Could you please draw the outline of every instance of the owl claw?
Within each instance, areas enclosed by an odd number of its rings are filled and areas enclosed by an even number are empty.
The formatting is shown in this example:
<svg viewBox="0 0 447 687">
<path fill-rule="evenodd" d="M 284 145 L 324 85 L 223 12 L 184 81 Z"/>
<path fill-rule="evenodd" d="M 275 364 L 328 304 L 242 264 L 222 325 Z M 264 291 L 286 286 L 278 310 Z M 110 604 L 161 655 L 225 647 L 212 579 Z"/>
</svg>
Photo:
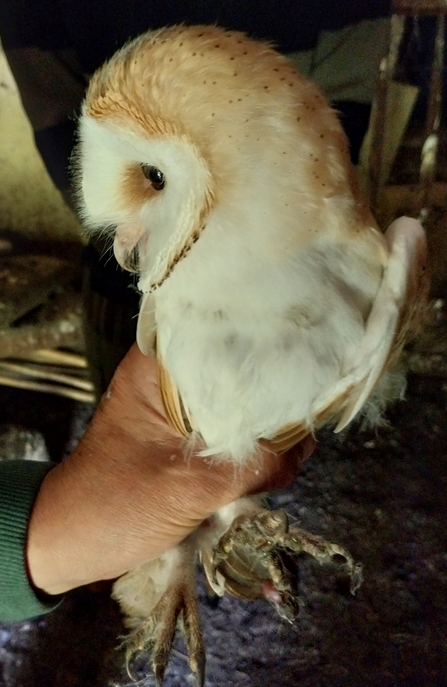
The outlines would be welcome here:
<svg viewBox="0 0 447 687">
<path fill-rule="evenodd" d="M 156 687 L 162 687 L 165 674 L 170 658 L 175 634 L 177 628 L 181 629 L 185 637 L 188 653 L 190 669 L 195 678 L 197 687 L 203 687 L 205 679 L 205 672 L 206 658 L 195 592 L 192 585 L 184 583 L 168 587 L 153 611 L 151 617 L 134 630 L 130 635 L 127 641 L 127 663 L 136 651 L 147 649 L 151 649 L 151 661 Z"/>
<path fill-rule="evenodd" d="M 323 564 L 335 562 L 340 558 L 350 578 L 350 592 L 355 594 L 362 581 L 362 566 L 356 563 L 346 549 L 289 524 L 285 511 L 275 511 L 259 510 L 236 517 L 226 532 L 221 538 L 211 557 L 211 563 L 205 569 L 211 585 L 219 585 L 218 577 L 224 580 L 225 590 L 236 597 L 247 599 L 261 597 L 267 598 L 275 607 L 281 617 L 292 623 L 299 610 L 297 587 L 297 576 L 289 563 L 293 554 L 307 553 Z"/>
<path fill-rule="evenodd" d="M 307 532 L 297 527 L 291 527 L 288 535 L 280 544 L 295 554 L 306 553 L 316 559 L 320 564 L 337 563 L 340 559 L 348 574 L 350 579 L 350 591 L 354 595 L 363 581 L 362 572 L 362 565 L 355 562 L 351 555 L 344 547 L 327 541 L 320 537 Z"/>
<path fill-rule="evenodd" d="M 206 659 L 204 651 L 200 656 L 196 655 L 194 661 L 194 666 L 191 654 L 190 655 L 190 667 L 196 681 L 196 687 L 204 687 L 205 681 L 205 675 Z"/>
</svg>

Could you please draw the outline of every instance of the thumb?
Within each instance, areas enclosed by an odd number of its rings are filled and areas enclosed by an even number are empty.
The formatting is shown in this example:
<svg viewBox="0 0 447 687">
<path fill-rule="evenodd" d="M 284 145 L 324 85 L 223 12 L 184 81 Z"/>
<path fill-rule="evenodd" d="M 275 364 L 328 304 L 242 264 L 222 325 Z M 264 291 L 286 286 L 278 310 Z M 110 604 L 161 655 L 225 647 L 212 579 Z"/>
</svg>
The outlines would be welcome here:
<svg viewBox="0 0 447 687">
<path fill-rule="evenodd" d="M 246 481 L 246 494 L 253 494 L 265 491 L 273 491 L 285 487 L 293 480 L 304 461 L 312 455 L 316 445 L 314 438 L 310 434 L 298 444 L 283 454 L 277 454 L 264 448 L 261 461 L 257 462 L 257 474 L 253 474 L 253 465 L 244 476 Z"/>
</svg>

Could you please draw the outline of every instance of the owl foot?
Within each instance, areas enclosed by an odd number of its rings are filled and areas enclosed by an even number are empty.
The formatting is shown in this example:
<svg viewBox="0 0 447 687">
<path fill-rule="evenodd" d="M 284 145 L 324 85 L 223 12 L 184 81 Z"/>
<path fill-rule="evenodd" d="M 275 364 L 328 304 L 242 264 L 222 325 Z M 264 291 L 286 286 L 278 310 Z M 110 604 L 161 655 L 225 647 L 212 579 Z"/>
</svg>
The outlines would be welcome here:
<svg viewBox="0 0 447 687">
<path fill-rule="evenodd" d="M 184 584 L 173 587 L 169 587 L 158 602 L 150 617 L 134 628 L 126 640 L 126 666 L 137 651 L 151 649 L 151 662 L 156 686 L 161 687 L 170 656 L 177 627 L 182 631 L 186 642 L 190 668 L 195 678 L 197 687 L 203 687 L 205 676 L 205 652 L 195 592 L 192 586 Z"/>
<path fill-rule="evenodd" d="M 289 564 L 292 554 L 308 553 L 322 564 L 341 561 L 350 577 L 350 591 L 354 594 L 362 582 L 361 565 L 357 564 L 346 549 L 289 524 L 287 514 L 283 511 L 269 511 L 261 509 L 254 512 L 240 515 L 235 518 L 212 552 L 202 556 L 209 583 L 218 593 L 224 590 L 237 597 L 247 599 L 264 596 L 274 605 L 281 616 L 291 622 L 296 617 L 298 610 L 296 575 Z"/>
<path fill-rule="evenodd" d="M 185 639 L 190 667 L 196 681 L 197 687 L 203 687 L 205 671 L 205 653 L 195 589 L 196 554 L 192 546 L 185 542 L 152 561 L 135 568 L 115 582 L 113 596 L 119 603 L 124 614 L 124 622 L 131 631 L 125 640 L 126 667 L 136 652 L 149 650 L 151 654 L 151 662 L 157 687 L 161 687 L 170 656 L 175 635 L 177 628 L 181 631 Z"/>
</svg>

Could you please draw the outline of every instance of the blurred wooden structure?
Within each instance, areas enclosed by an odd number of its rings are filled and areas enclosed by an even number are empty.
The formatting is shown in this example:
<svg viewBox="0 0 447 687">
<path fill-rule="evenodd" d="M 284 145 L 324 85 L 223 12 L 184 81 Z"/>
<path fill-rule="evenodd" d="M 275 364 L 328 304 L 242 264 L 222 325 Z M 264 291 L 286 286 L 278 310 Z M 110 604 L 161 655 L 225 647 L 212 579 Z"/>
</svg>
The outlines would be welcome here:
<svg viewBox="0 0 447 687">
<path fill-rule="evenodd" d="M 383 225 L 388 223 L 394 215 L 403 211 L 420 217 L 425 223 L 434 205 L 447 206 L 447 183 L 437 183 L 435 178 L 438 153 L 442 98 L 442 83 L 444 59 L 444 42 L 447 7 L 447 0 L 394 0 L 388 54 L 383 58 L 380 69 L 376 100 L 370 127 L 370 141 L 366 166 L 371 204 L 376 215 Z M 393 80 L 407 18 L 419 16 L 434 16 L 436 23 L 436 33 L 419 170 L 419 179 L 417 183 L 403 186 L 387 186 L 390 169 L 417 95 L 412 87 L 401 86 L 399 95 L 399 85 Z M 395 129 L 390 137 L 390 130 Z"/>
<path fill-rule="evenodd" d="M 85 402 L 94 402 L 93 386 L 89 378 L 87 363 L 83 355 L 82 308 L 80 295 L 75 286 L 78 267 L 62 259 L 40 254 L 0 255 L 0 385 L 54 394 Z M 14 248 L 4 240 L 0 247 L 5 252 Z"/>
</svg>

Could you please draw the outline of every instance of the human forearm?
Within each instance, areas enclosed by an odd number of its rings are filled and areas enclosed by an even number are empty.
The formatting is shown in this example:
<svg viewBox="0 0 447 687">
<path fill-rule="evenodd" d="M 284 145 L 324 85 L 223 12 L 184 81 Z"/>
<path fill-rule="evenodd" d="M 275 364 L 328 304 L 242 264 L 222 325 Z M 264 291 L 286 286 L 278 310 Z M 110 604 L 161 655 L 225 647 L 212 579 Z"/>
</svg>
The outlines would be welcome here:
<svg viewBox="0 0 447 687">
<path fill-rule="evenodd" d="M 49 473 L 43 482 L 35 503 L 29 526 L 27 554 L 30 577 L 37 587 L 50 594 L 57 594 L 78 586 L 103 579 L 112 579 L 143 562 L 153 559 L 182 540 L 215 510 L 244 494 L 277 487 L 288 481 L 312 448 L 312 442 L 281 458 L 266 450 L 243 469 L 224 461 L 209 462 L 195 456 L 184 457 L 184 441 L 168 426 L 157 386 L 155 361 L 133 347 L 120 366 L 85 436 L 73 454 Z"/>
</svg>

